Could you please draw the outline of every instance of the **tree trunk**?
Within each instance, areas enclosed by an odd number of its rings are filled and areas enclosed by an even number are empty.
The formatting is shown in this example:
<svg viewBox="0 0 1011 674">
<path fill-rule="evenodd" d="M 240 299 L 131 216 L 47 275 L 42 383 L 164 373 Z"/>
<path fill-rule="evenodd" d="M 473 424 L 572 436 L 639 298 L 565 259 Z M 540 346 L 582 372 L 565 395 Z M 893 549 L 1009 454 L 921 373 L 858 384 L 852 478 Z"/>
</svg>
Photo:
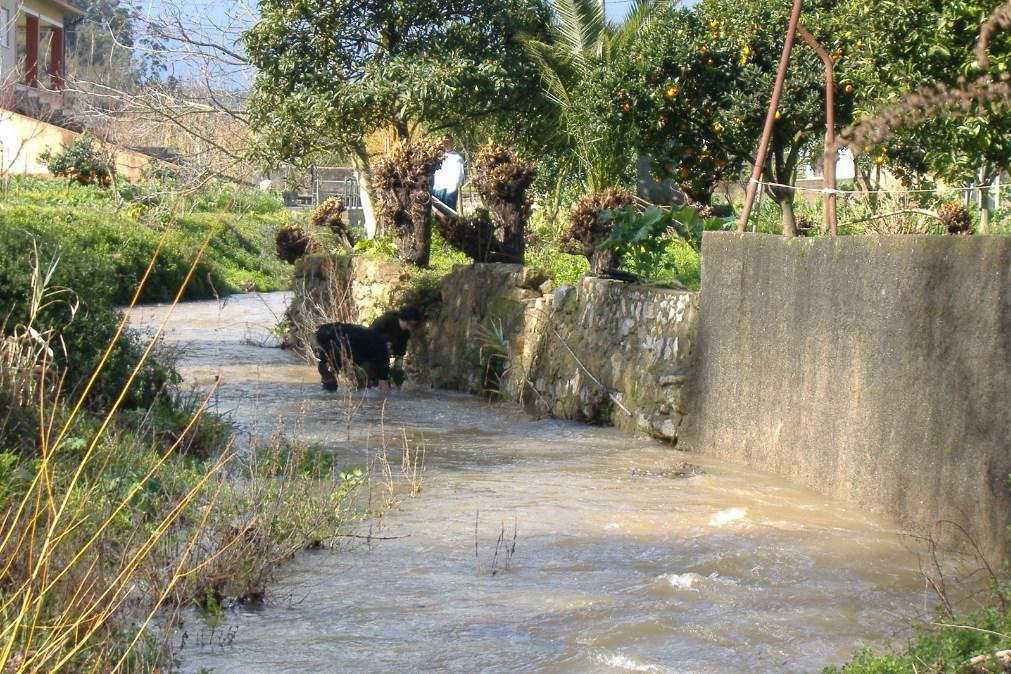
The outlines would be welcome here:
<svg viewBox="0 0 1011 674">
<path fill-rule="evenodd" d="M 984 195 L 980 208 L 979 233 L 982 234 L 989 234 L 990 230 L 991 210 L 991 206 L 987 195 Z"/>
<path fill-rule="evenodd" d="M 422 193 L 417 191 L 412 184 L 398 187 L 384 194 L 382 198 L 395 206 L 393 210 L 392 235 L 402 261 L 423 268 L 428 266 L 431 246 L 431 229 L 429 219 L 431 203 L 427 190 Z"/>
<path fill-rule="evenodd" d="M 488 206 L 495 215 L 501 227 L 501 254 L 504 262 L 523 264 L 525 251 L 525 238 L 526 204 L 522 201 L 518 203 L 491 195 L 488 199 Z"/>
<path fill-rule="evenodd" d="M 979 222 L 978 232 L 981 234 L 988 234 L 990 229 L 990 223 L 992 212 L 992 201 L 991 196 L 993 193 L 992 183 L 996 180 L 988 174 L 988 166 L 985 162 L 980 169 L 979 179 L 980 189 L 978 190 Z"/>
<path fill-rule="evenodd" d="M 617 251 L 607 249 L 605 250 L 598 250 L 593 253 L 590 258 L 590 272 L 594 274 L 601 274 L 618 269 L 620 261 Z"/>
<path fill-rule="evenodd" d="M 797 230 L 796 219 L 793 202 L 794 198 L 793 190 L 784 188 L 772 188 L 770 191 L 773 198 L 779 206 L 781 211 L 782 234 L 787 237 L 797 237 Z"/>
<path fill-rule="evenodd" d="M 691 186 L 679 185 L 692 204 L 696 204 L 704 207 L 712 205 L 712 200 L 716 184 L 713 182 L 703 186 Z"/>
<path fill-rule="evenodd" d="M 352 159 L 354 174 L 358 185 L 365 223 L 365 229 L 368 237 L 373 239 L 377 234 L 377 223 L 374 210 L 369 161 L 364 146 L 355 150 Z"/>
</svg>

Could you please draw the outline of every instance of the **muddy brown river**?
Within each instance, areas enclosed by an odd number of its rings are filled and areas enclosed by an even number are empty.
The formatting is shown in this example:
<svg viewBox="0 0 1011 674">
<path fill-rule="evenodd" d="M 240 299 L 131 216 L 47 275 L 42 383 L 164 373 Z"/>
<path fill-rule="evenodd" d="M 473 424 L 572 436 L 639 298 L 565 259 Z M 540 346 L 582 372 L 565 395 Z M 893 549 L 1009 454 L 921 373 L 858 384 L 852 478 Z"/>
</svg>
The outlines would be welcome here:
<svg viewBox="0 0 1011 674">
<path fill-rule="evenodd" d="M 921 575 L 922 548 L 890 522 L 745 467 L 683 453 L 606 428 L 530 418 L 508 404 L 490 404 L 476 397 L 408 387 L 384 400 L 370 394 L 356 406 L 350 426 L 343 396 L 322 391 L 315 370 L 287 351 L 258 346 L 284 309 L 284 293 L 181 305 L 173 314 L 165 341 L 183 349 L 182 374 L 193 385 L 222 382 L 214 403 L 217 411 L 231 413 L 246 441 L 279 431 L 328 447 L 345 466 L 363 465 L 385 434 L 397 465 L 404 437 L 426 455 L 422 491 L 384 515 L 378 540 L 298 555 L 284 570 L 265 608 L 226 610 L 223 625 L 199 628 L 190 617 L 191 638 L 180 654 L 184 671 L 211 670 L 216 673 L 319 672 L 814 672 L 847 659 L 857 647 L 905 637 L 904 627 L 936 604 Z M 149 327 L 166 312 L 161 306 L 139 309 L 133 323 Z"/>
</svg>

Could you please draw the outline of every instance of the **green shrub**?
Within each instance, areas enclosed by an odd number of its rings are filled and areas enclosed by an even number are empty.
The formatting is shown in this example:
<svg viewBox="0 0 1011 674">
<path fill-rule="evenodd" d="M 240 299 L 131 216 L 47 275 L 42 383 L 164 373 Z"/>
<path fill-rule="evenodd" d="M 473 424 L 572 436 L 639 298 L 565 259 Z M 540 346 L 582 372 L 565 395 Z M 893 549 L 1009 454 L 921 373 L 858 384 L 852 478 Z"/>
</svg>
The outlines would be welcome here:
<svg viewBox="0 0 1011 674">
<path fill-rule="evenodd" d="M 33 260 L 37 249 L 39 262 L 44 265 L 58 258 L 50 287 L 65 287 L 74 292 L 62 301 L 49 302 L 35 319 L 33 326 L 40 334 L 52 329 L 60 336 L 54 345 L 54 365 L 62 376 L 65 395 L 79 390 L 99 363 L 121 320 L 115 305 L 118 295 L 114 266 L 102 256 L 69 254 L 44 235 L 36 237 L 19 228 L 0 228 L 0 246 L 7 253 L 0 257 L 0 301 L 9 327 L 27 323 L 33 283 Z M 135 333 L 127 329 L 115 343 L 105 363 L 103 376 L 96 381 L 89 399 L 91 406 L 103 407 L 113 400 L 123 387 L 142 352 L 142 346 Z M 125 401 L 127 406 L 147 404 L 172 374 L 151 363 L 141 370 Z"/>
<path fill-rule="evenodd" d="M 223 183 L 218 183 L 202 190 L 190 198 L 189 209 L 196 212 L 217 212 L 266 214 L 284 211 L 284 204 L 280 193 L 271 191 L 264 191 L 257 189 L 245 188 Z"/>
<path fill-rule="evenodd" d="M 38 159 L 47 165 L 50 172 L 54 175 L 75 180 L 82 185 L 96 184 L 104 187 L 110 183 L 112 160 L 105 150 L 95 147 L 94 138 L 85 132 L 71 145 L 62 144 L 62 151 L 55 152 L 50 148 L 39 155 Z"/>
<path fill-rule="evenodd" d="M 825 674 L 904 674 L 918 671 L 923 672 L 961 674 L 983 674 L 987 672 L 1007 672 L 1005 666 L 996 658 L 973 665 L 968 662 L 977 656 L 988 655 L 1011 648 L 1011 614 L 1004 608 L 996 606 L 957 616 L 939 616 L 930 624 L 919 629 L 906 647 L 893 653 L 876 655 L 869 649 L 865 649 L 842 667 L 829 667 L 824 670 Z"/>
</svg>

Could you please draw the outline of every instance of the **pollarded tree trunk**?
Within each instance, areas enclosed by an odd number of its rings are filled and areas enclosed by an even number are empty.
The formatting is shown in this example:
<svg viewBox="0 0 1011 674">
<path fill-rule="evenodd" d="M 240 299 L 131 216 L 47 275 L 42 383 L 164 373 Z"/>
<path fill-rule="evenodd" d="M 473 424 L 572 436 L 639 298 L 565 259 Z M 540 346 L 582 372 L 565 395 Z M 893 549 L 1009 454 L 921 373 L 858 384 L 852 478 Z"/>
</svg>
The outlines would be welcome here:
<svg viewBox="0 0 1011 674">
<path fill-rule="evenodd" d="M 605 250 L 597 250 L 589 257 L 590 269 L 591 273 L 600 275 L 613 272 L 619 268 L 620 262 L 620 257 L 616 250 L 607 249 Z"/>
<path fill-rule="evenodd" d="M 496 197 L 488 198 L 489 209 L 496 215 L 502 230 L 500 247 L 503 261 L 522 264 L 524 260 L 525 246 L 525 225 L 529 211 L 529 206 L 524 202 L 507 201 Z"/>
<path fill-rule="evenodd" d="M 798 233 L 794 208 L 794 189 L 773 187 L 770 190 L 771 195 L 778 205 L 781 211 L 782 232 L 785 237 L 796 237 Z"/>
<path fill-rule="evenodd" d="M 423 140 L 413 144 L 403 141 L 396 143 L 387 155 L 372 163 L 372 182 L 375 190 L 377 227 L 379 233 L 392 235 L 402 261 L 420 267 L 428 266 L 430 254 L 431 236 L 429 217 L 431 206 L 430 187 L 434 173 L 444 157 L 444 149 L 430 141 Z"/>
<path fill-rule="evenodd" d="M 569 226 L 560 236 L 558 242 L 559 250 L 566 253 L 586 256 L 590 263 L 590 272 L 597 274 L 609 273 L 618 269 L 621 263 L 619 252 L 609 249 L 600 251 L 599 247 L 609 238 L 614 219 L 600 217 L 606 211 L 618 211 L 632 203 L 631 195 L 620 189 L 610 188 L 602 192 L 590 192 L 583 195 L 573 203 L 568 214 Z"/>
<path fill-rule="evenodd" d="M 502 261 L 520 263 L 524 261 L 525 245 L 525 226 L 530 214 L 530 208 L 525 192 L 534 179 L 535 171 L 533 166 L 520 158 L 507 148 L 490 141 L 478 153 L 475 160 L 472 181 L 486 202 L 498 230 L 498 255 Z"/>
<path fill-rule="evenodd" d="M 489 262 L 512 261 L 503 259 L 501 245 L 495 235 L 495 227 L 492 221 L 488 210 L 480 208 L 472 216 L 455 218 L 435 218 L 436 226 L 444 239 L 450 245 L 478 263 Z"/>
</svg>

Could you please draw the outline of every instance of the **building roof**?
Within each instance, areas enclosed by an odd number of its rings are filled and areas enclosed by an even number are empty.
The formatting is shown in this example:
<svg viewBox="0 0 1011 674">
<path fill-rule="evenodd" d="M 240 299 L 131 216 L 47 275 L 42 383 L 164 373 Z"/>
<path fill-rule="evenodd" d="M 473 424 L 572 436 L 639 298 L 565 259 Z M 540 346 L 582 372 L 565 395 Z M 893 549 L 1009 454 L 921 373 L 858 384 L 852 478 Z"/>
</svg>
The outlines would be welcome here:
<svg viewBox="0 0 1011 674">
<path fill-rule="evenodd" d="M 71 3 L 65 0 L 47 0 L 61 8 L 66 12 L 82 16 L 86 13 L 85 12 Z"/>
</svg>

